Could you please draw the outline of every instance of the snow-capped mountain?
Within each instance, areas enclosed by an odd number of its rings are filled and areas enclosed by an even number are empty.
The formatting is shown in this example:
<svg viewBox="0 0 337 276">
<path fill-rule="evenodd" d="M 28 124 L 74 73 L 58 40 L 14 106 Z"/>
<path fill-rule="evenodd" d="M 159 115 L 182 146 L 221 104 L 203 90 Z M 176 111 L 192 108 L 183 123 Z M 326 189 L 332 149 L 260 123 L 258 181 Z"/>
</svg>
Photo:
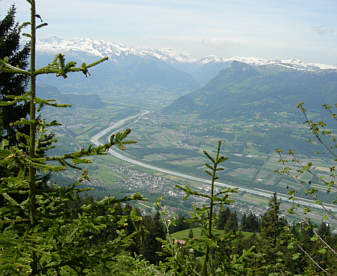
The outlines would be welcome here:
<svg viewBox="0 0 337 276">
<path fill-rule="evenodd" d="M 196 58 L 186 53 L 180 53 L 169 48 L 157 49 L 132 48 L 124 44 L 99 40 L 95 40 L 87 38 L 82 38 L 69 40 L 61 39 L 57 37 L 52 37 L 48 39 L 38 41 L 37 50 L 43 53 L 48 53 L 69 52 L 73 53 L 80 52 L 99 57 L 109 56 L 114 62 L 118 62 L 115 57 L 134 55 L 140 57 L 148 57 L 172 64 L 176 63 L 180 63 L 202 65 L 213 63 L 229 63 L 233 61 L 237 61 L 253 65 L 260 66 L 272 65 L 273 66 L 280 66 L 284 68 L 292 69 L 313 71 L 329 69 L 332 70 L 337 70 L 337 65 L 330 65 L 315 63 L 305 63 L 297 59 L 288 59 L 284 60 L 272 59 L 267 59 L 252 57 L 241 57 L 223 58 L 212 55 L 199 59 Z"/>
<path fill-rule="evenodd" d="M 63 92 L 72 92 L 75 88 L 90 92 L 95 90 L 102 91 L 120 90 L 145 91 L 160 89 L 178 93 L 182 91 L 190 91 L 199 87 L 200 83 L 187 72 L 178 68 L 173 64 L 180 64 L 180 61 L 189 59 L 187 55 L 179 54 L 169 49 L 163 49 L 159 50 L 151 49 L 135 49 L 119 43 L 115 43 L 98 40 L 86 39 L 65 40 L 55 37 L 39 41 L 37 45 L 37 65 L 40 66 L 50 63 L 56 53 L 65 53 L 67 61 L 74 61 L 80 64 L 83 62 L 92 62 L 102 57 L 108 56 L 109 60 L 90 70 L 93 74 L 88 78 L 84 80 L 82 74 L 71 74 L 66 80 L 60 81 L 50 76 L 40 76 L 41 80 L 46 83 L 56 86 Z"/>
<path fill-rule="evenodd" d="M 164 91 L 177 94 L 200 89 L 224 70 L 230 68 L 235 61 L 253 66 L 257 71 L 270 71 L 281 72 L 285 71 L 302 72 L 328 72 L 337 70 L 337 66 L 311 63 L 305 63 L 297 59 L 281 60 L 271 60 L 259 58 L 245 57 L 222 58 L 212 55 L 199 59 L 185 53 L 180 53 L 171 49 L 153 49 L 133 48 L 123 44 L 85 38 L 69 40 L 54 37 L 39 41 L 37 45 L 38 61 L 38 66 L 43 66 L 51 61 L 56 53 L 65 53 L 67 61 L 73 60 L 79 63 L 90 62 L 102 57 L 108 56 L 109 60 L 90 70 L 93 74 L 88 78 L 84 80 L 82 75 L 74 74 L 65 80 L 61 81 L 51 76 L 40 76 L 41 80 L 58 87 L 64 92 L 72 92 L 74 88 L 90 92 L 95 91 L 127 90 L 136 91 Z"/>
<path fill-rule="evenodd" d="M 68 52 L 83 52 L 87 54 L 99 57 L 103 57 L 107 56 L 112 58 L 115 57 L 133 55 L 143 57 L 151 57 L 167 62 L 186 62 L 188 63 L 197 62 L 197 59 L 188 54 L 180 53 L 175 52 L 174 50 L 169 48 L 159 49 L 150 49 L 132 48 L 120 43 L 117 43 L 100 40 L 93 40 L 89 38 L 82 38 L 70 40 L 65 40 L 57 37 L 53 37 L 48 39 L 38 41 L 37 48 L 39 52 L 51 53 Z"/>
</svg>

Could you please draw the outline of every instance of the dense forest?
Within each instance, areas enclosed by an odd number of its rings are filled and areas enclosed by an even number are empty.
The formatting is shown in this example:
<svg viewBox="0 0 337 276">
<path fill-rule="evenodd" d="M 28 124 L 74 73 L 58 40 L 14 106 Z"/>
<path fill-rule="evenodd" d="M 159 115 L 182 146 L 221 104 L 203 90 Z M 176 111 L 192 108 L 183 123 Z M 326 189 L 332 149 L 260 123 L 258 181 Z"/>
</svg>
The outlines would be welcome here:
<svg viewBox="0 0 337 276">
<path fill-rule="evenodd" d="M 48 129 L 59 125 L 56 121 L 47 122 L 40 114 L 40 110 L 46 106 L 57 108 L 68 108 L 51 99 L 43 99 L 36 96 L 37 76 L 45 74 L 53 74 L 57 77 L 65 78 L 72 73 L 82 73 L 87 76 L 91 67 L 98 66 L 107 58 L 79 66 L 74 62 L 67 62 L 63 54 L 59 54 L 45 67 L 35 68 L 36 31 L 46 26 L 36 10 L 35 0 L 27 0 L 31 9 L 31 20 L 20 25 L 15 22 L 15 6 L 11 7 L 6 15 L 0 20 L 0 133 L 1 137 L 0 152 L 0 216 L 0 275 L 337 275 L 337 236 L 324 218 L 336 218 L 317 197 L 316 201 L 326 211 L 320 225 L 315 225 L 303 217 L 302 223 L 289 223 L 281 212 L 276 192 L 270 200 L 268 211 L 261 216 L 250 213 L 238 214 L 230 208 L 231 196 L 237 190 L 228 188 L 215 193 L 214 185 L 219 171 L 224 169 L 219 165 L 228 159 L 221 154 L 221 140 L 214 156 L 205 151 L 206 171 L 211 181 L 209 192 L 202 193 L 187 186 L 175 185 L 188 196 L 208 199 L 204 205 L 195 205 L 191 214 L 170 214 L 161 203 L 160 197 L 154 205 L 152 213 L 145 213 L 132 206 L 132 202 L 145 200 L 141 194 L 132 194 L 123 198 L 107 197 L 100 199 L 89 197 L 81 184 L 89 180 L 87 171 L 80 168 L 82 164 L 91 163 L 90 156 L 106 154 L 110 147 L 117 147 L 123 150 L 135 141 L 127 140 L 131 130 L 127 129 L 111 136 L 108 143 L 95 147 L 91 145 L 75 152 L 53 157 L 47 153 L 58 140 Z M 307 119 L 306 123 L 309 130 L 336 162 L 336 139 L 323 122 L 314 122 Z M 278 172 L 300 179 L 303 174 L 312 172 L 310 163 L 304 165 L 292 158 L 293 152 L 288 152 L 288 159 L 279 149 L 281 167 Z M 53 173 L 69 169 L 81 171 L 81 176 L 74 184 L 66 186 L 48 181 Z M 333 193 L 336 182 L 335 167 L 331 167 L 329 181 L 321 179 L 327 186 L 327 192 Z M 21 45 L 20 40 L 22 35 L 29 37 L 30 43 Z M 324 105 L 325 109 L 336 119 L 332 106 Z M 317 191 L 309 187 L 307 191 L 315 197 Z M 289 191 L 289 196 L 295 200 L 295 191 Z M 306 113 L 301 103 L 299 107 L 306 117 Z M 29 27 L 29 33 L 22 33 Z"/>
</svg>

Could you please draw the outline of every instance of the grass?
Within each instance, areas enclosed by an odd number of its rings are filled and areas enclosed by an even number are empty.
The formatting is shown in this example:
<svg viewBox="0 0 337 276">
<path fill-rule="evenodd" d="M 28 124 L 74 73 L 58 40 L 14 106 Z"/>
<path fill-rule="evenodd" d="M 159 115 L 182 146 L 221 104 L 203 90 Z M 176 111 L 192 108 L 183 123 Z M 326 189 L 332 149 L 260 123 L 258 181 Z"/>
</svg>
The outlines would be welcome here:
<svg viewBox="0 0 337 276">
<path fill-rule="evenodd" d="M 126 178 L 125 176 L 117 172 L 113 172 L 112 173 L 111 168 L 100 167 L 97 171 L 97 177 L 107 186 L 113 186 L 117 185 L 119 181 Z"/>
<path fill-rule="evenodd" d="M 190 231 L 190 229 L 184 229 L 186 230 L 179 231 L 172 234 L 172 236 L 174 239 L 183 240 L 187 239 Z M 201 237 L 201 228 L 199 227 L 195 227 L 197 228 L 192 228 L 194 238 L 198 238 Z M 248 238 L 252 236 L 253 234 L 253 233 L 241 231 L 240 233 L 242 234 L 244 238 Z M 217 236 L 221 236 L 223 233 L 224 235 L 224 230 L 214 230 L 214 232 L 213 233 Z"/>
</svg>

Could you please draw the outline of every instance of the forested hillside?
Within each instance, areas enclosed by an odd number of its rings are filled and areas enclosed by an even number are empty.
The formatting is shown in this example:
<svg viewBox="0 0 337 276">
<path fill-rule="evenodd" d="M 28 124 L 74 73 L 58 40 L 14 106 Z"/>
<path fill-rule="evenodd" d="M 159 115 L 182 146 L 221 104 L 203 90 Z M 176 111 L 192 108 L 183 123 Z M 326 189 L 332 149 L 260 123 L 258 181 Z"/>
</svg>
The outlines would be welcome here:
<svg viewBox="0 0 337 276">
<path fill-rule="evenodd" d="M 19 27 L 15 20 L 15 6 L 10 7 L 8 13 L 0 20 L 0 132 L 1 136 L 0 153 L 0 275 L 242 275 L 337 275 L 337 235 L 334 230 L 326 221 L 336 221 L 336 213 L 320 197 L 317 189 L 310 184 L 314 176 L 332 197 L 336 198 L 336 133 L 322 121 L 312 121 L 302 103 L 297 106 L 305 117 L 307 130 L 330 158 L 327 175 L 317 175 L 310 162 L 304 162 L 296 158 L 291 150 L 286 155 L 279 149 L 279 168 L 275 173 L 297 180 L 301 189 L 289 189 L 289 199 L 294 203 L 287 212 L 292 213 L 297 209 L 303 210 L 301 221 L 290 223 L 280 211 L 280 203 L 275 192 L 269 201 L 268 210 L 260 216 L 250 213 L 240 214 L 230 208 L 239 189 L 231 187 L 216 188 L 216 182 L 228 159 L 222 153 L 223 143 L 219 140 L 212 151 L 203 150 L 200 157 L 206 162 L 203 168 L 209 180 L 207 188 L 201 190 L 194 186 L 176 184 L 175 188 L 193 201 L 202 199 L 203 204 L 194 204 L 191 214 L 171 214 L 164 204 L 166 193 L 151 205 L 141 194 L 129 192 L 125 197 L 107 196 L 103 198 L 88 197 L 86 185 L 90 180 L 86 166 L 92 162 L 91 157 L 107 155 L 110 149 L 128 150 L 137 141 L 129 140 L 131 129 L 127 128 L 110 135 L 103 145 L 82 145 L 73 152 L 55 155 L 49 154 L 58 140 L 52 130 L 60 126 L 56 120 L 47 121 L 40 110 L 69 108 L 67 100 L 73 104 L 95 109 L 103 104 L 97 95 L 64 94 L 50 86 L 39 86 L 39 75 L 52 75 L 61 79 L 74 74 L 90 77 L 91 69 L 108 61 L 104 58 L 79 65 L 60 54 L 42 67 L 36 67 L 36 34 L 46 25 L 38 13 L 35 0 L 29 0 L 30 20 Z M 249 86 L 255 94 L 262 93 L 272 107 L 277 109 L 277 95 L 290 86 L 285 79 L 286 72 L 271 72 L 267 75 L 246 64 L 233 63 L 231 67 L 222 71 L 207 87 L 215 92 L 206 96 L 197 90 L 198 97 L 190 106 L 191 111 L 202 111 L 202 106 L 212 111 L 211 116 L 218 116 L 223 110 L 217 104 L 220 96 L 218 92 L 228 88 L 232 94 L 246 93 Z M 294 89 L 307 88 L 308 107 L 317 100 L 316 86 L 319 81 L 314 73 L 300 72 L 291 75 Z M 297 193 L 304 192 L 312 197 L 320 208 L 322 222 L 317 226 L 304 216 L 310 212 L 310 208 L 297 206 Z M 331 105 L 323 105 L 335 124 L 337 104 L 333 106 L 336 72 L 327 72 L 324 78 L 326 91 L 321 93 Z M 50 181 L 52 174 L 65 171 L 72 173 L 77 170 L 78 179 L 74 183 L 66 185 Z M 260 82 L 261 78 L 272 78 L 270 96 Z M 22 27 L 31 41 L 25 47 L 20 46 Z M 233 114 L 236 108 L 249 113 L 251 109 L 239 104 L 232 109 Z M 227 82 L 228 87 L 217 86 L 217 78 L 222 78 L 222 84 Z M 134 207 L 136 203 L 148 209 Z M 229 74 L 233 84 L 226 79 Z M 260 107 L 271 113 L 265 106 Z"/>
<path fill-rule="evenodd" d="M 259 120 L 265 119 L 278 121 L 278 113 L 288 113 L 288 120 L 294 120 L 296 111 L 296 107 L 299 102 L 304 102 L 311 111 L 320 112 L 321 107 L 319 103 L 333 103 L 337 101 L 337 72 L 333 70 L 308 71 L 270 65 L 260 66 L 254 66 L 239 62 L 232 62 L 230 67 L 222 70 L 216 77 L 211 80 L 202 88 L 196 91 L 183 96 L 164 109 L 168 113 L 174 112 L 181 113 L 195 113 L 202 117 L 213 119 L 240 117 L 248 118 L 255 117 L 259 113 Z"/>
</svg>

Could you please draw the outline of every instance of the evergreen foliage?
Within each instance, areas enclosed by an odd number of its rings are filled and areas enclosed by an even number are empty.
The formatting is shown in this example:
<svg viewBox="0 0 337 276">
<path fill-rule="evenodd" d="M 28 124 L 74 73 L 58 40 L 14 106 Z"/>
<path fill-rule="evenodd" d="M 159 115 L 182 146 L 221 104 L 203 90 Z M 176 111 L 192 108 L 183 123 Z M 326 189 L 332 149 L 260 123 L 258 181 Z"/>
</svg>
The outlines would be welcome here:
<svg viewBox="0 0 337 276">
<path fill-rule="evenodd" d="M 262 216 L 261 221 L 261 233 L 262 239 L 267 239 L 269 240 L 268 244 L 270 244 L 270 246 L 274 248 L 276 245 L 278 238 L 279 237 L 283 227 L 287 224 L 284 220 L 280 218 L 280 204 L 277 199 L 277 195 L 275 192 L 272 198 L 269 202 L 269 210 Z"/>
<path fill-rule="evenodd" d="M 242 259 L 238 260 L 235 255 L 231 255 L 231 244 L 230 240 L 233 238 L 232 233 L 228 233 L 220 238 L 213 234 L 215 226 L 214 221 L 215 217 L 214 208 L 217 205 L 223 206 L 225 204 L 229 204 L 233 201 L 228 198 L 230 193 L 236 192 L 236 189 L 227 188 L 217 193 L 214 192 L 214 182 L 218 179 L 217 172 L 224 170 L 219 165 L 228 159 L 223 156 L 220 156 L 221 145 L 221 141 L 219 141 L 215 157 L 212 157 L 208 152 L 204 151 L 204 153 L 210 163 L 206 163 L 205 165 L 207 169 L 205 172 L 211 177 L 211 185 L 210 194 L 206 194 L 194 191 L 187 186 L 183 187 L 178 185 L 175 186 L 186 193 L 186 199 L 190 196 L 196 196 L 206 198 L 210 206 L 194 207 L 191 220 L 199 224 L 202 230 L 202 234 L 201 238 L 196 238 L 189 240 L 192 251 L 196 254 L 200 254 L 204 255 L 201 262 L 196 266 L 200 268 L 200 275 L 214 275 L 216 271 L 223 274 L 226 273 L 237 273 L 241 270 L 244 271 L 243 264 L 241 263 Z M 236 214 L 233 214 L 232 220 L 236 227 L 231 223 L 229 227 L 233 227 L 237 229 L 237 221 Z M 186 263 L 191 262 L 191 256 L 184 256 Z M 195 273 L 193 268 L 187 265 L 187 270 L 190 269 Z M 235 258 L 234 263 L 232 258 Z M 195 260 L 193 265 L 196 265 Z M 220 248 L 220 250 L 215 249 Z"/>
<path fill-rule="evenodd" d="M 250 212 L 246 218 L 246 220 L 245 224 L 246 228 L 245 229 L 241 228 L 242 231 L 255 232 L 259 232 L 260 224 L 259 218 L 255 215 L 251 213 Z M 242 223 L 241 226 L 242 228 Z"/>
<path fill-rule="evenodd" d="M 244 213 L 241 220 L 240 225 L 240 230 L 242 231 L 246 231 L 247 228 L 248 230 L 247 223 L 247 217 L 246 213 Z"/>
<path fill-rule="evenodd" d="M 140 233 L 142 237 L 140 252 L 144 257 L 145 259 L 154 264 L 158 264 L 161 258 L 158 253 L 162 251 L 161 242 L 157 239 L 165 239 L 166 235 L 164 226 L 161 221 L 160 214 L 159 212 L 156 212 L 154 216 L 152 217 L 148 215 L 144 217 L 144 226 Z"/>
<path fill-rule="evenodd" d="M 190 227 L 190 223 L 189 223 L 184 215 L 180 214 L 179 214 L 177 218 L 174 220 L 174 224 L 170 224 L 169 232 L 172 233 L 187 229 Z"/>
<path fill-rule="evenodd" d="M 261 221 L 261 229 L 260 233 L 261 243 L 261 249 L 262 247 L 264 252 L 266 261 L 273 271 L 278 271 L 282 269 L 277 266 L 281 264 L 279 264 L 278 259 L 280 259 L 281 253 L 281 233 L 283 232 L 283 228 L 287 225 L 286 221 L 280 217 L 280 203 L 278 202 L 276 192 L 269 202 L 269 210 L 262 216 Z"/>
<path fill-rule="evenodd" d="M 18 66 L 23 69 L 26 69 L 28 63 L 29 51 L 29 44 L 25 44 L 21 49 L 20 44 L 20 31 L 17 23 L 15 23 L 15 13 L 16 11 L 15 6 L 12 6 L 5 17 L 0 22 L 0 59 L 8 58 L 8 62 L 14 66 Z M 19 104 L 19 103 L 7 106 L 0 106 L 0 141 L 6 140 L 7 147 L 15 145 L 17 146 L 24 140 L 18 136 L 17 131 L 25 134 L 29 134 L 29 126 L 21 124 L 19 125 L 10 125 L 22 118 L 26 118 L 29 111 L 29 104 L 25 102 Z M 11 95 L 22 96 L 25 92 L 25 87 L 28 81 L 28 75 L 14 74 L 0 71 L 0 97 L 1 101 L 6 101 L 10 100 L 7 96 Z M 7 172 L 4 170 L 0 170 L 0 177 L 5 176 Z"/>
<path fill-rule="evenodd" d="M 238 221 L 236 212 L 232 213 L 231 213 L 227 220 L 225 225 L 224 227 L 226 231 L 230 231 L 230 230 L 234 232 L 238 230 Z"/>
<path fill-rule="evenodd" d="M 194 236 L 193 231 L 191 228 L 189 231 L 189 236 L 188 234 L 189 239 L 192 239 Z"/>
<path fill-rule="evenodd" d="M 87 178 L 87 172 L 83 170 L 81 179 L 69 187 L 63 188 L 56 186 L 44 191 L 37 189 L 42 180 L 38 178 L 37 171 L 41 170 L 45 173 L 60 171 L 68 168 L 79 169 L 78 165 L 91 162 L 83 157 L 100 154 L 105 154 L 110 147 L 116 145 L 123 149 L 125 144 L 133 142 L 124 140 L 130 132 L 129 129 L 111 136 L 109 142 L 101 146 L 95 148 L 91 145 L 86 149 L 60 156 L 45 156 L 41 154 L 50 148 L 55 139 L 47 131 L 47 127 L 59 125 L 56 121 L 48 122 L 38 117 L 38 111 L 45 105 L 60 107 L 67 107 L 58 104 L 53 100 L 46 100 L 36 97 L 36 77 L 41 74 L 53 74 L 66 78 L 69 72 L 81 72 L 87 75 L 88 69 L 106 60 L 105 58 L 88 65 L 84 63 L 78 68 L 74 62 L 65 62 L 64 56 L 60 54 L 48 65 L 39 69 L 35 68 L 35 54 L 36 30 L 46 25 L 46 23 L 37 24 L 38 18 L 42 21 L 41 16 L 36 13 L 36 5 L 34 0 L 30 0 L 31 16 L 30 22 L 25 22 L 22 26 L 30 26 L 30 33 L 23 34 L 30 38 L 30 67 L 28 71 L 23 67 L 27 64 L 19 59 L 19 63 L 13 65 L 10 58 L 6 56 L 0 59 L 0 72 L 7 74 L 19 75 L 25 77 L 16 79 L 17 84 L 22 84 L 28 75 L 30 84 L 29 92 L 11 95 L 6 94 L 6 99 L 1 101 L 1 107 L 14 106 L 29 102 L 29 116 L 26 120 L 25 114 L 12 125 L 29 127 L 29 135 L 16 129 L 15 136 L 23 139 L 19 146 L 7 139 L 2 139 L 0 150 L 0 166 L 7 171 L 14 171 L 13 175 L 2 177 L 0 188 L 5 203 L 0 208 L 1 221 L 0 248 L 0 270 L 2 275 L 24 274 L 35 275 L 58 274 L 69 274 L 76 275 L 91 274 L 98 271 L 104 274 L 114 262 L 114 257 L 124 251 L 129 238 L 126 233 L 124 226 L 128 217 L 132 219 L 136 217 L 134 213 L 127 216 L 120 212 L 120 203 L 135 199 L 143 199 L 140 195 L 131 196 L 118 200 L 112 197 L 101 200 L 83 204 L 78 208 L 67 208 L 78 196 L 81 191 L 78 187 L 81 181 Z M 13 25 L 12 20 L 13 16 L 9 16 L 5 22 L 9 26 Z M 21 194 L 24 199 L 19 201 L 11 194 Z M 18 57 L 26 56 L 26 52 L 19 52 Z M 15 14 L 13 7 L 9 15 Z"/>
<path fill-rule="evenodd" d="M 223 230 L 229 217 L 231 214 L 230 209 L 227 207 L 226 209 L 222 208 L 220 209 L 217 222 L 216 227 L 218 230 Z"/>
<path fill-rule="evenodd" d="M 3 148 L 8 150 L 11 146 L 15 146 L 27 154 L 28 149 L 25 145 L 25 136 L 28 137 L 30 129 L 28 124 L 17 123 L 20 119 L 25 120 L 29 112 L 29 101 L 23 101 L 7 105 L 0 105 L 0 140 Z M 22 46 L 20 44 L 21 36 L 19 23 L 15 23 L 15 17 L 16 9 L 14 5 L 10 7 L 7 14 L 0 22 L 0 59 L 6 59 L 11 65 L 25 69 L 28 64 L 28 60 L 30 49 L 29 42 Z M 13 96 L 23 96 L 29 79 L 29 75 L 18 74 L 14 74 L 7 72 L 0 71 L 0 98 L 2 102 L 10 102 Z M 9 168 L 2 167 L 0 163 L 0 178 L 5 177 L 15 176 L 19 171 L 17 167 L 13 166 Z M 40 180 L 37 185 L 38 189 L 43 190 L 47 190 L 46 183 L 49 176 L 39 172 L 40 176 L 36 177 Z M 25 200 L 25 198 L 22 194 L 11 191 L 10 196 L 18 202 Z M 48 133 L 41 141 L 46 146 L 51 144 L 47 141 L 52 141 L 53 135 Z M 6 200 L 3 195 L 0 195 L 0 206 L 4 206 Z M 36 153 L 42 156 L 44 155 L 44 151 L 41 147 Z"/>
</svg>

